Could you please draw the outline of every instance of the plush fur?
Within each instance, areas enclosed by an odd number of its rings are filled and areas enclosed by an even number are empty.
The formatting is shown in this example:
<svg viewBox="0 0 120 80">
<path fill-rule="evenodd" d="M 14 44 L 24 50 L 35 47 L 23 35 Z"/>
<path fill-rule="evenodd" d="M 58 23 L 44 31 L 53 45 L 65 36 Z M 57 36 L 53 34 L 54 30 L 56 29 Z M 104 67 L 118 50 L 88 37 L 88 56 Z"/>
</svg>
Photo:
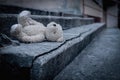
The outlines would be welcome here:
<svg viewBox="0 0 120 80">
<path fill-rule="evenodd" d="M 31 13 L 28 11 L 22 11 L 18 16 L 18 24 L 14 24 L 11 28 L 11 31 L 10 32 L 12 36 L 17 38 L 19 40 L 23 42 L 40 42 L 45 40 L 45 38 L 50 41 L 63 41 L 63 33 L 61 25 L 58 24 L 54 22 L 49 23 L 46 28 L 42 23 L 41 23 L 34 20 L 30 17 Z"/>
<path fill-rule="evenodd" d="M 16 24 L 12 25 L 10 32 L 12 34 L 10 35 L 17 38 L 17 36 L 19 36 L 20 31 L 21 33 L 22 25 L 20 24 Z"/>
<path fill-rule="evenodd" d="M 50 22 L 47 26 L 45 33 L 46 39 L 50 41 L 56 41 L 60 42 L 63 41 L 63 31 L 61 25 L 54 22 Z"/>
<path fill-rule="evenodd" d="M 11 32 L 10 30 L 11 35 L 15 37 L 21 41 L 26 42 L 40 42 L 44 40 L 45 40 L 45 31 L 46 27 L 41 23 L 34 20 L 30 17 L 31 13 L 28 11 L 22 11 L 18 16 L 18 24 L 14 24 L 11 28 Z"/>
<path fill-rule="evenodd" d="M 17 39 L 23 42 L 40 42 L 44 40 L 45 40 L 45 27 L 42 25 L 31 25 L 23 27 L 21 24 L 16 24 L 11 27 L 11 31 L 10 31 L 12 36 L 16 37 Z"/>
</svg>

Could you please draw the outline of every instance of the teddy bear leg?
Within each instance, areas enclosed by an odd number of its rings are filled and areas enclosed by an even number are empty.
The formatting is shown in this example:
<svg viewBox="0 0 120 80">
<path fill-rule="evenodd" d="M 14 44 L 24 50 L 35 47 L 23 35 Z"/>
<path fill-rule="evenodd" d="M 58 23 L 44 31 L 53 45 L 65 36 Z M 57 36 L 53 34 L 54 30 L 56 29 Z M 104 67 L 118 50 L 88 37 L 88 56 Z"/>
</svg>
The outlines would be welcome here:
<svg viewBox="0 0 120 80">
<path fill-rule="evenodd" d="M 20 34 L 22 29 L 22 25 L 18 24 L 15 24 L 11 27 L 10 34 L 15 37 Z"/>
</svg>

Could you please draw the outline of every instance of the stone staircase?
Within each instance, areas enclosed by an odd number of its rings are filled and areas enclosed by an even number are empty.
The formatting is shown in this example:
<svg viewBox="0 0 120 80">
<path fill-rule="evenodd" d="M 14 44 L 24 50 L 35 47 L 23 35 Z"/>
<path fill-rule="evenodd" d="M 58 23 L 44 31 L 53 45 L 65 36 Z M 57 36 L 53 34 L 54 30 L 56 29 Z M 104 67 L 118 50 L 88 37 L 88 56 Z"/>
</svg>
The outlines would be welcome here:
<svg viewBox="0 0 120 80">
<path fill-rule="evenodd" d="M 97 34 L 102 31 L 105 27 L 104 23 L 94 23 L 94 20 L 91 18 L 70 17 L 49 16 L 44 16 L 32 15 L 31 17 L 36 20 L 43 23 L 45 25 L 47 25 L 49 22 L 54 21 L 62 25 L 63 27 L 64 32 L 64 36 L 65 40 L 62 42 L 49 42 L 47 41 L 39 43 L 31 43 L 29 44 L 21 43 L 20 46 L 15 46 L 11 45 L 1 48 L 0 49 L 0 78 L 3 80 L 9 80 L 7 79 L 16 80 L 51 80 L 60 72 L 77 56 L 91 41 Z M 17 14 L 0 14 L 0 22 L 1 27 L 0 32 L 7 34 L 9 37 L 9 32 L 11 25 L 17 23 Z"/>
</svg>

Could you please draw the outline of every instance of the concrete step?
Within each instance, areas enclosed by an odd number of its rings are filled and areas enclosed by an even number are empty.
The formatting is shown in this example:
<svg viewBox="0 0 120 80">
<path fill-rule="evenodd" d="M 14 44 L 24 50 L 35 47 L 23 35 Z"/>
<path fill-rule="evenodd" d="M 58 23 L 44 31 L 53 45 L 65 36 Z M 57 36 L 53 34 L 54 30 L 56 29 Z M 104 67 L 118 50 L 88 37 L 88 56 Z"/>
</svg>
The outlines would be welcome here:
<svg viewBox="0 0 120 80">
<path fill-rule="evenodd" d="M 116 28 L 110 28 L 105 30 L 90 43 L 76 58 L 61 72 L 56 76 L 54 80 L 120 80 L 120 49 L 120 30 Z"/>
<path fill-rule="evenodd" d="M 12 80 L 51 80 L 63 69 L 78 55 L 80 51 L 84 49 L 97 34 L 105 28 L 104 24 L 102 23 L 95 23 L 93 24 L 92 24 L 81 26 L 76 27 L 65 30 L 64 31 L 64 36 L 65 40 L 61 43 L 57 42 L 51 42 L 33 43 L 29 44 L 21 43 L 20 46 L 13 46 L 11 45 L 6 47 L 0 48 L 0 57 L 1 65 L 0 72 L 8 76 L 6 77 Z M 5 76 L 4 78 L 6 78 Z"/>
<path fill-rule="evenodd" d="M 66 29 L 70 29 L 70 28 L 79 26 L 84 25 L 91 24 L 95 21 L 94 20 L 93 18 L 87 18 L 73 17 L 67 17 L 53 16 L 46 16 L 32 15 L 31 17 L 36 20 L 44 24 L 45 26 L 52 21 L 56 21 L 54 22 L 58 23 L 62 26 L 64 30 Z M 9 35 L 9 32 L 12 25 L 17 23 L 17 14 L 0 14 L 0 23 L 1 27 L 0 32 L 4 33 L 8 35 Z"/>
<path fill-rule="evenodd" d="M 26 10 L 30 11 L 33 15 L 46 15 L 59 16 L 68 16 L 75 17 L 79 17 L 83 16 L 80 14 L 78 14 L 80 15 L 67 12 L 65 12 L 61 11 L 63 12 L 59 11 L 52 11 L 44 10 L 34 9 L 23 7 L 11 5 L 0 4 L 0 13 L 3 14 L 19 14 L 21 11 Z"/>
</svg>

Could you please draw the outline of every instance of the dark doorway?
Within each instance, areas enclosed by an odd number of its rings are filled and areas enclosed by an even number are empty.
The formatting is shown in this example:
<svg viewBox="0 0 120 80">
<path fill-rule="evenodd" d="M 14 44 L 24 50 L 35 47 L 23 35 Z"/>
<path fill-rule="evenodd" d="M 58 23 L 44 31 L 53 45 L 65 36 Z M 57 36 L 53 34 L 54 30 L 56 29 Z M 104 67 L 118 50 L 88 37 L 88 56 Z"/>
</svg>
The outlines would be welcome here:
<svg viewBox="0 0 120 80">
<path fill-rule="evenodd" d="M 120 4 L 118 4 L 118 27 L 120 30 Z"/>
<path fill-rule="evenodd" d="M 86 16 L 93 18 L 94 18 L 94 22 L 101 22 L 101 18 L 99 17 L 88 15 Z"/>
</svg>

